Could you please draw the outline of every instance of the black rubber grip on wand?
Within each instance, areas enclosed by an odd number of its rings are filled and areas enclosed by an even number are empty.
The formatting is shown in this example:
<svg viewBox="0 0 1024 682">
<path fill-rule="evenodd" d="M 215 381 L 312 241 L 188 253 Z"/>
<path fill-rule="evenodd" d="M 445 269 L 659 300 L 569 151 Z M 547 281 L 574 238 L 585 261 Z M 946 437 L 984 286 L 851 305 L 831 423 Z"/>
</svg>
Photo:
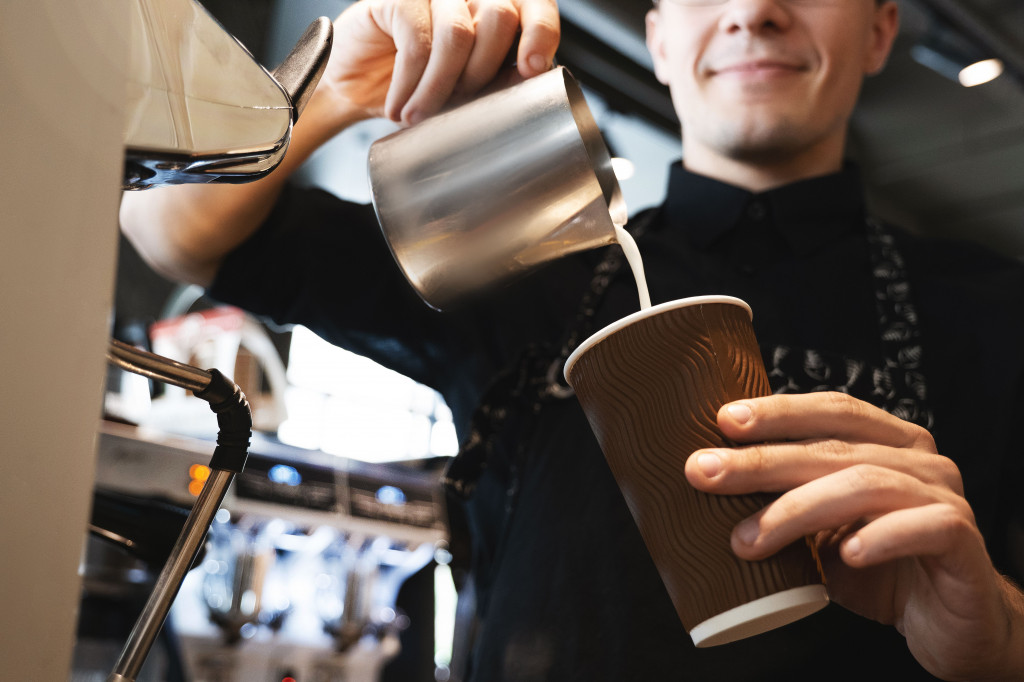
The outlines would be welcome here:
<svg viewBox="0 0 1024 682">
<path fill-rule="evenodd" d="M 217 416 L 219 428 L 216 448 L 209 464 L 210 468 L 238 473 L 243 471 L 246 461 L 252 433 L 252 415 L 247 399 L 238 386 L 216 369 L 207 370 L 211 376 L 210 384 L 201 391 L 193 393 L 195 396 L 208 402 L 212 410 Z"/>
</svg>

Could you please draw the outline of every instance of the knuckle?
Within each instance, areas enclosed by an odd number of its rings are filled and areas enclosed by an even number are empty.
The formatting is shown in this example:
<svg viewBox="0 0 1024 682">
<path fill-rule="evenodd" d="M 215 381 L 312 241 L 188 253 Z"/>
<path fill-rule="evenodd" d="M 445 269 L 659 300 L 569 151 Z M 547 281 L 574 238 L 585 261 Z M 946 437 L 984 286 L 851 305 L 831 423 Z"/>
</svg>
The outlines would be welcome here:
<svg viewBox="0 0 1024 682">
<path fill-rule="evenodd" d="M 750 473 L 759 473 L 771 469 L 772 464 L 769 449 L 763 446 L 756 445 L 744 448 L 744 468 Z"/>
<path fill-rule="evenodd" d="M 966 534 L 971 534 L 975 532 L 973 514 L 966 502 L 959 503 L 953 502 L 938 505 L 933 513 L 932 521 L 941 534 L 954 539 L 962 537 Z"/>
<path fill-rule="evenodd" d="M 432 47 L 432 37 L 429 31 L 420 30 L 416 32 L 415 40 L 410 41 L 403 49 L 406 59 L 415 62 L 426 62 L 429 58 Z"/>
<path fill-rule="evenodd" d="M 852 417 L 860 416 L 865 411 L 865 404 L 845 393 L 834 391 L 826 391 L 821 394 L 828 404 L 831 409 L 845 415 Z"/>
<path fill-rule="evenodd" d="M 817 458 L 835 460 L 849 457 L 852 451 L 852 446 L 848 443 L 844 441 L 835 439 L 819 439 L 810 442 L 809 446 L 813 455 Z"/>
<path fill-rule="evenodd" d="M 932 453 L 937 453 L 937 449 L 934 438 L 931 433 L 924 428 L 920 426 L 912 424 L 908 424 L 910 431 L 910 447 L 926 451 Z"/>
<path fill-rule="evenodd" d="M 885 487 L 888 482 L 884 470 L 877 466 L 869 464 L 858 464 L 850 467 L 846 470 L 848 480 L 852 489 L 859 491 L 868 490 L 876 490 Z"/>
<path fill-rule="evenodd" d="M 560 39 L 560 26 L 556 21 L 541 19 L 533 23 L 529 28 L 530 33 L 533 40 L 545 43 L 557 43 Z"/>
<path fill-rule="evenodd" d="M 939 479 L 951 488 L 955 492 L 959 495 L 964 493 L 962 475 L 956 463 L 948 457 L 936 455 L 933 461 L 933 465 L 936 469 Z"/>
<path fill-rule="evenodd" d="M 451 48 L 458 50 L 467 50 L 471 48 L 475 40 L 475 31 L 472 25 L 468 20 L 466 21 L 457 20 L 446 24 L 440 31 L 438 38 L 439 42 Z"/>
<path fill-rule="evenodd" d="M 801 517 L 806 511 L 806 505 L 793 495 L 789 493 L 785 493 L 769 504 L 762 515 L 759 522 L 760 532 L 763 537 L 770 538 L 781 528 L 785 525 L 785 520 Z"/>
<path fill-rule="evenodd" d="M 950 503 L 950 507 L 954 510 L 961 523 L 973 530 L 976 525 L 976 518 L 972 508 L 967 500 L 961 496 L 956 495 Z"/>
<path fill-rule="evenodd" d="M 482 9 L 479 18 L 481 23 L 485 22 L 493 26 L 500 31 L 513 31 L 519 27 L 520 17 L 519 13 L 513 4 L 504 2 L 491 4 Z"/>
</svg>

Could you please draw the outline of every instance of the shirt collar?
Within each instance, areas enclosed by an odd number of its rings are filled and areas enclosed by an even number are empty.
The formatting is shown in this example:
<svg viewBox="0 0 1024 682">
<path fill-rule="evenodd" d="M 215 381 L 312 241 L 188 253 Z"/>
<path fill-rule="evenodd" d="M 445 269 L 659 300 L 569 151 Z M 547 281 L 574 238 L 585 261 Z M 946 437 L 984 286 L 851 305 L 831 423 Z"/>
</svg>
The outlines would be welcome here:
<svg viewBox="0 0 1024 682">
<path fill-rule="evenodd" d="M 807 254 L 853 230 L 862 229 L 865 215 L 863 190 L 858 171 L 853 164 L 848 164 L 838 173 L 803 180 L 764 192 L 757 193 L 687 171 L 679 161 L 671 167 L 665 206 L 667 224 L 682 229 L 695 247 L 706 249 L 739 226 L 758 221 L 780 233 L 797 255 Z"/>
</svg>

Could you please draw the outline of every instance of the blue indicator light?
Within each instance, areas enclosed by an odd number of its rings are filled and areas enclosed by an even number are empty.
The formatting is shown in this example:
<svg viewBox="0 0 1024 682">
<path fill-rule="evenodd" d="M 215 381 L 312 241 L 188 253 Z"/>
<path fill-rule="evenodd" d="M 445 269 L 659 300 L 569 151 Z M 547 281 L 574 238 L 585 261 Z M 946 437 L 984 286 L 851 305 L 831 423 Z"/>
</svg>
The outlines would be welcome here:
<svg viewBox="0 0 1024 682">
<path fill-rule="evenodd" d="M 290 486 L 296 486 L 300 484 L 302 480 L 300 473 L 293 467 L 282 464 L 277 464 L 270 468 L 268 472 L 268 478 L 273 482 Z"/>
<path fill-rule="evenodd" d="M 376 493 L 376 499 L 383 504 L 388 505 L 403 505 L 406 500 L 404 493 L 401 489 L 393 486 L 382 486 Z"/>
</svg>

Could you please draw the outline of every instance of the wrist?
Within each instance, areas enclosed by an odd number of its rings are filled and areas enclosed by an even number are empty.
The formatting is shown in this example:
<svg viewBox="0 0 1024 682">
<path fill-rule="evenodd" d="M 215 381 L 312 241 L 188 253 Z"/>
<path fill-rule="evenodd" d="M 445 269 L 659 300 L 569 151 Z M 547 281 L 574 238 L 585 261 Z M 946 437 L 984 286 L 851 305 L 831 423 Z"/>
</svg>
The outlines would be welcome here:
<svg viewBox="0 0 1024 682">
<path fill-rule="evenodd" d="M 997 667 L 994 675 L 985 679 L 994 681 L 1015 681 L 1024 680 L 1024 592 L 1010 579 L 1000 575 L 999 577 L 1006 619 L 1006 644 L 1003 650 L 1003 663 Z"/>
<path fill-rule="evenodd" d="M 374 114 L 343 96 L 334 92 L 328 87 L 319 87 L 314 93 L 296 124 L 293 131 L 293 141 L 314 150 L 350 126 L 363 120 L 373 118 Z"/>
</svg>

